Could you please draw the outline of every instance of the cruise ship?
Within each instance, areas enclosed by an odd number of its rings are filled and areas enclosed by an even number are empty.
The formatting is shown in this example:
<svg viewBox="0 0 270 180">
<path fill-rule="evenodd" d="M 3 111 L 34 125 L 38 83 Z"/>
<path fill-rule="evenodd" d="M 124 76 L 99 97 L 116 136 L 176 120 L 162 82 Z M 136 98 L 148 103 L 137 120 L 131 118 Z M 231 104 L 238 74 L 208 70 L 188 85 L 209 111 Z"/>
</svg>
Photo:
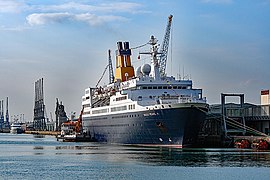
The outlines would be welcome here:
<svg viewBox="0 0 270 180">
<path fill-rule="evenodd" d="M 155 37 L 151 36 L 150 41 L 146 44 L 150 45 L 150 51 L 142 54 L 149 54 L 151 58 L 151 63 L 137 67 L 135 71 L 131 63 L 131 49 L 128 42 L 117 42 L 118 49 L 116 51 L 116 67 L 113 82 L 101 87 L 87 88 L 82 98 L 83 113 L 82 120 L 83 131 L 99 142 L 152 146 L 163 146 L 190 147 L 196 144 L 199 131 L 206 117 L 205 111 L 209 108 L 201 89 L 193 88 L 192 80 L 178 79 L 172 76 L 169 77 L 160 73 L 160 53 L 158 52 L 159 46 Z"/>
</svg>

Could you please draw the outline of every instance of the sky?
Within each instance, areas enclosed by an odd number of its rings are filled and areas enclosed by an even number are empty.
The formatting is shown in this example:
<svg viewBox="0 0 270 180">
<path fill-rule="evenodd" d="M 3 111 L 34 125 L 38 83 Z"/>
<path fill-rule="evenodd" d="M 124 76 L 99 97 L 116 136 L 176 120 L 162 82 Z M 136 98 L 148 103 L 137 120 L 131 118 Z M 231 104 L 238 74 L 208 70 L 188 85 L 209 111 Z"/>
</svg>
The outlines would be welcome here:
<svg viewBox="0 0 270 180">
<path fill-rule="evenodd" d="M 0 0 L 0 100 L 9 97 L 9 108 L 10 116 L 24 114 L 25 121 L 33 121 L 34 95 L 34 84 L 39 78 L 44 78 L 44 90 L 46 111 L 48 116 L 52 113 L 54 119 L 56 98 L 63 102 L 68 116 L 73 110 L 79 114 L 81 107 L 81 98 L 84 94 L 85 87 L 94 87 L 104 70 L 108 60 L 108 49 L 115 50 L 117 41 L 129 41 L 132 48 L 146 43 L 153 34 L 162 43 L 167 23 L 167 17 L 172 14 L 173 18 L 166 74 L 193 79 L 194 88 L 202 88 L 205 96 L 210 104 L 220 103 L 220 93 L 245 93 L 245 102 L 260 104 L 260 90 L 270 88 L 269 78 L 270 74 L 270 0 L 188 0 L 157 0 L 153 1 L 143 0 L 104 1 L 98 0 Z M 150 63 L 148 58 L 137 59 L 138 53 L 147 49 L 147 48 L 133 50 L 132 64 L 136 67 L 144 63 Z M 100 85 L 108 82 L 107 73 Z M 115 53 L 111 53 L 114 65 Z"/>
</svg>

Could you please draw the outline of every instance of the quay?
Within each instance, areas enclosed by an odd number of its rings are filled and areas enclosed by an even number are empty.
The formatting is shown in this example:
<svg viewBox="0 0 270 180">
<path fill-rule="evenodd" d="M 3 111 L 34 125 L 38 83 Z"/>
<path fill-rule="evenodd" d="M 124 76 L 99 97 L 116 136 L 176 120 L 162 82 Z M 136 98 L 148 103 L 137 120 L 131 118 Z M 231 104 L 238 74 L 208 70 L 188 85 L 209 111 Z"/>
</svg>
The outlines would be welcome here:
<svg viewBox="0 0 270 180">
<path fill-rule="evenodd" d="M 249 104 L 251 103 L 245 103 L 244 98 L 244 94 L 221 94 L 221 104 L 210 105 L 208 113 L 206 112 L 207 116 L 198 138 L 198 147 L 210 147 L 229 148 L 233 147 L 240 148 L 252 148 L 257 147 L 257 149 L 264 150 L 269 149 L 270 141 L 270 101 L 269 90 L 261 90 L 261 104 L 259 105 Z M 240 103 L 226 103 L 224 99 L 228 96 L 238 97 L 240 99 Z M 264 146 L 263 148 L 260 146 Z"/>
<path fill-rule="evenodd" d="M 26 131 L 23 133 L 28 134 L 43 135 L 51 135 L 55 136 L 60 135 L 60 132 L 58 131 Z"/>
</svg>

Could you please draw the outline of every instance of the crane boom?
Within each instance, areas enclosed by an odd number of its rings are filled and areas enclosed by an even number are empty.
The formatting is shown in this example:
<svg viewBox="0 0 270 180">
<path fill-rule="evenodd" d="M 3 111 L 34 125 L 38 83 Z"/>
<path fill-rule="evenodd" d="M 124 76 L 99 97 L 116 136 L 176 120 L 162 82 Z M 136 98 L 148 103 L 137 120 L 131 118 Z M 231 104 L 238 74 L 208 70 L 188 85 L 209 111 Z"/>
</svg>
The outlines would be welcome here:
<svg viewBox="0 0 270 180">
<path fill-rule="evenodd" d="M 160 52 L 161 54 L 159 62 L 160 68 L 160 72 L 161 76 L 165 76 L 166 65 L 168 50 L 169 45 L 170 35 L 172 20 L 173 15 L 171 15 L 168 17 L 168 21 L 166 29 L 164 38 L 161 46 L 161 50 Z"/>
<path fill-rule="evenodd" d="M 111 50 L 110 49 L 108 50 L 109 60 L 108 58 L 109 62 L 108 61 L 109 69 L 109 82 L 110 84 L 114 82 L 114 76 L 112 64 L 111 54 Z"/>
</svg>

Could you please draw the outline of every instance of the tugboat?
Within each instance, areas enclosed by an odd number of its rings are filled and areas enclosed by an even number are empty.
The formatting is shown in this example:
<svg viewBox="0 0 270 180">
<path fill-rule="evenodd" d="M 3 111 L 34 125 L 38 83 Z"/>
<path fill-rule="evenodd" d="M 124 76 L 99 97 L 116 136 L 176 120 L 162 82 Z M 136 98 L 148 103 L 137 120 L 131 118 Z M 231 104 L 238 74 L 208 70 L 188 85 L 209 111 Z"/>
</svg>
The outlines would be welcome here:
<svg viewBox="0 0 270 180">
<path fill-rule="evenodd" d="M 206 116 L 205 112 L 208 108 L 208 104 L 202 94 L 202 89 L 193 88 L 192 81 L 183 79 L 179 80 L 172 76 L 168 77 L 162 68 L 162 57 L 163 53 L 158 52 L 159 46 L 157 39 L 152 35 L 150 40 L 147 44 L 151 47 L 149 52 L 143 53 L 151 56 L 151 64 L 144 64 L 136 69 L 136 74 L 131 63 L 131 50 L 129 47 L 129 42 L 117 42 L 118 48 L 116 52 L 116 71 L 112 82 L 102 87 L 86 88 L 84 97 L 82 95 L 82 104 L 84 108 L 82 119 L 82 124 L 84 132 L 100 142 L 149 146 L 162 146 L 191 147 L 197 143 L 197 136 Z"/>
<path fill-rule="evenodd" d="M 82 118 L 82 114 L 83 110 L 82 110 L 78 120 L 75 121 L 71 120 L 70 120 L 66 122 L 62 123 L 61 128 L 61 134 L 59 135 L 57 135 L 57 140 L 61 140 L 65 142 L 88 142 L 93 141 L 90 136 L 84 133 L 83 134 L 82 127 L 82 122 L 81 124 Z"/>
</svg>

